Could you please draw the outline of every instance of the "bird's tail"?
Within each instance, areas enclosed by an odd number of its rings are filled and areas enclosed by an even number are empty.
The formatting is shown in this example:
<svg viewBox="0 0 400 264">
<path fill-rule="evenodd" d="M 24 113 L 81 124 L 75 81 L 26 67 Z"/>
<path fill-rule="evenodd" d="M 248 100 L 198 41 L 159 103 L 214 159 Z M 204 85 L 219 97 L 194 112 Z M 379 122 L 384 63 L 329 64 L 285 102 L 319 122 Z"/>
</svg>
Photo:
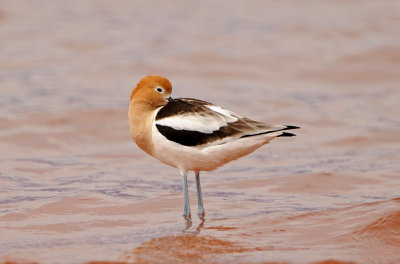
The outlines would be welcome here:
<svg viewBox="0 0 400 264">
<path fill-rule="evenodd" d="M 283 132 L 286 130 L 299 129 L 300 127 L 288 125 L 285 126 L 287 127 L 281 130 L 282 131 L 281 134 L 280 134 L 276 137 L 289 137 L 296 136 L 295 134 L 287 132 Z"/>
<path fill-rule="evenodd" d="M 273 130 L 264 131 L 257 133 L 251 134 L 247 134 L 240 137 L 242 138 L 254 136 L 263 135 L 267 135 L 279 137 L 289 137 L 296 136 L 295 134 L 287 132 L 285 132 L 286 130 L 299 129 L 300 127 L 289 125 L 284 125 L 283 128 L 281 128 Z"/>
</svg>

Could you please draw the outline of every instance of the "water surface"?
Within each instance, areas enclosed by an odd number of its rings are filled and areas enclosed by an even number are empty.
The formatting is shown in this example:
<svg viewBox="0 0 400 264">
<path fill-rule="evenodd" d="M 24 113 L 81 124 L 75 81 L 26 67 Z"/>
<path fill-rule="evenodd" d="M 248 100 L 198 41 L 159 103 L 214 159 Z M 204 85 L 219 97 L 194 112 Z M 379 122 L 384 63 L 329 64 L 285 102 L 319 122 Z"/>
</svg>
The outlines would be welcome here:
<svg viewBox="0 0 400 264">
<path fill-rule="evenodd" d="M 217 1 L 168 1 L 117 1 L 3 1 L 0 6 L 0 261 L 22 263 L 85 263 L 92 262 L 153 263 L 399 263 L 400 227 L 400 109 L 398 105 L 400 98 L 400 4 L 396 1 Z M 192 97 L 210 101 L 256 120 L 301 126 L 297 137 L 276 139 L 252 154 L 212 172 L 201 173 L 207 219 L 203 223 L 195 217 L 189 229 L 181 216 L 183 205 L 180 176 L 177 170 L 166 166 L 149 157 L 131 142 L 127 118 L 129 94 L 139 79 L 148 74 L 160 74 L 169 78 L 174 86 L 173 97 Z M 197 210 L 194 177 L 190 174 L 190 196 L 193 213 Z"/>
</svg>

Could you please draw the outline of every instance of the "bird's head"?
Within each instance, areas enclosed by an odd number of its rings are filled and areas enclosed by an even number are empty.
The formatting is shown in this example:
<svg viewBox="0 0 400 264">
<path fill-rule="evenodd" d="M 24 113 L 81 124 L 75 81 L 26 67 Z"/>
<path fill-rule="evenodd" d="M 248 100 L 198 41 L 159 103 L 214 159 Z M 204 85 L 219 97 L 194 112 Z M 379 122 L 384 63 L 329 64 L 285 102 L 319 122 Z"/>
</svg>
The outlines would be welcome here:
<svg viewBox="0 0 400 264">
<path fill-rule="evenodd" d="M 149 75 L 140 80 L 135 89 L 131 92 L 130 102 L 138 102 L 140 101 L 149 103 L 152 107 L 156 108 L 167 104 L 171 100 L 172 100 L 170 96 L 172 91 L 172 87 L 169 80 L 161 76 L 153 75 Z"/>
</svg>

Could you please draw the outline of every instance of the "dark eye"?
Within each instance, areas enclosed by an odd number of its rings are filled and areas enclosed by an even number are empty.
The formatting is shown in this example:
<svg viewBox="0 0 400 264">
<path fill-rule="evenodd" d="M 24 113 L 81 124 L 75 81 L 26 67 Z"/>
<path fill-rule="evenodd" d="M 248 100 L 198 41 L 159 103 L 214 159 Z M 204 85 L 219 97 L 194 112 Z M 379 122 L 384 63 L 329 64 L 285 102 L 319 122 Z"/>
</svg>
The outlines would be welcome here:
<svg viewBox="0 0 400 264">
<path fill-rule="evenodd" d="M 157 87 L 156 90 L 157 92 L 162 93 L 163 91 L 163 89 L 159 87 Z"/>
</svg>

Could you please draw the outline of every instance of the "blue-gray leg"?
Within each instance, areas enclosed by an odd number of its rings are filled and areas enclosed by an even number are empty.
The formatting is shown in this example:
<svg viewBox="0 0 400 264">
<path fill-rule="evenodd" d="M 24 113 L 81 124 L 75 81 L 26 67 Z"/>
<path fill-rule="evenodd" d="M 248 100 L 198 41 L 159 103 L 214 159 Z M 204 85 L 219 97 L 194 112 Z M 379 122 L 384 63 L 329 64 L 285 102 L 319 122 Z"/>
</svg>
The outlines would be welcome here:
<svg viewBox="0 0 400 264">
<path fill-rule="evenodd" d="M 189 219 L 191 218 L 191 214 L 190 207 L 188 191 L 187 176 L 187 172 L 181 172 L 182 177 L 183 181 L 183 185 L 184 203 L 184 209 L 183 216 L 185 219 Z"/>
<path fill-rule="evenodd" d="M 196 184 L 197 189 L 198 207 L 198 215 L 200 219 L 204 220 L 205 213 L 203 204 L 202 195 L 201 189 L 200 178 L 199 172 L 195 172 Z"/>
</svg>

